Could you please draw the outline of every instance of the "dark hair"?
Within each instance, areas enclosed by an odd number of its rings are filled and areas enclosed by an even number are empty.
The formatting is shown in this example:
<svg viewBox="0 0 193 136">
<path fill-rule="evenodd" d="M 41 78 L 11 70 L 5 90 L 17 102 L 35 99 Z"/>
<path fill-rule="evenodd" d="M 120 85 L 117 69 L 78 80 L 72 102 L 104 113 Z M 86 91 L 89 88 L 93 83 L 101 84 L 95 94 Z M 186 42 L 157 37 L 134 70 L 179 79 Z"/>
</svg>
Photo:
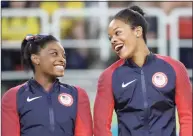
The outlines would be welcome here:
<svg viewBox="0 0 193 136">
<path fill-rule="evenodd" d="M 138 26 L 141 26 L 143 30 L 143 38 L 146 44 L 147 39 L 146 41 L 146 36 L 148 24 L 144 16 L 145 13 L 143 11 L 140 7 L 136 6 L 131 6 L 130 8 L 124 9 L 117 13 L 113 18 L 114 19 L 118 19 L 126 23 L 129 23 L 130 24 L 132 29 L 133 29 Z"/>
<path fill-rule="evenodd" d="M 47 43 L 54 41 L 59 41 L 56 38 L 51 35 L 28 35 L 28 37 L 27 35 L 23 41 L 22 40 L 21 49 L 21 62 L 26 70 L 32 69 L 35 73 L 35 69 L 32 63 L 31 59 L 31 55 L 33 54 L 37 54 L 40 50 L 42 48 L 44 48 Z"/>
</svg>

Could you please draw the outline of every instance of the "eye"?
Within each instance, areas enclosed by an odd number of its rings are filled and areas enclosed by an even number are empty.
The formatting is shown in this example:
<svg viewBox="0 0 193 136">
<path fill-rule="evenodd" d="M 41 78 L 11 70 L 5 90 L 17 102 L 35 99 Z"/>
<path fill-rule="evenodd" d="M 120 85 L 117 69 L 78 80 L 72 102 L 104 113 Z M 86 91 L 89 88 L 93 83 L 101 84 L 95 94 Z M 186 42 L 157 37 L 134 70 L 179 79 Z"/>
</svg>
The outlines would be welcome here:
<svg viewBox="0 0 193 136">
<path fill-rule="evenodd" d="M 108 38 L 110 42 L 112 38 L 109 36 L 108 37 Z"/>
<path fill-rule="evenodd" d="M 115 34 L 117 35 L 121 34 L 121 31 L 116 31 Z"/>
<path fill-rule="evenodd" d="M 51 53 L 53 56 L 57 56 L 59 54 L 57 52 L 53 52 Z"/>
</svg>

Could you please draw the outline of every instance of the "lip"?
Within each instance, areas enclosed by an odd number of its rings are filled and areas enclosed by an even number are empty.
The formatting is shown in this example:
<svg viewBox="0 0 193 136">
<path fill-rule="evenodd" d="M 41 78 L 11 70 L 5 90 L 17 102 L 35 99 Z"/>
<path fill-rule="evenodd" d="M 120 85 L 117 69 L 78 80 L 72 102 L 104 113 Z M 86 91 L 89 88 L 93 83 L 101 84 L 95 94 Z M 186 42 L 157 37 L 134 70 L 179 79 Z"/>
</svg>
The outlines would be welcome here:
<svg viewBox="0 0 193 136">
<path fill-rule="evenodd" d="M 65 69 L 64 65 L 55 65 L 54 67 L 58 70 L 64 70 Z"/>
<path fill-rule="evenodd" d="M 122 44 L 116 44 L 114 47 L 114 49 L 117 53 L 123 48 L 124 44 L 120 43 Z M 120 50 L 120 48 L 121 48 L 121 49 Z"/>
</svg>

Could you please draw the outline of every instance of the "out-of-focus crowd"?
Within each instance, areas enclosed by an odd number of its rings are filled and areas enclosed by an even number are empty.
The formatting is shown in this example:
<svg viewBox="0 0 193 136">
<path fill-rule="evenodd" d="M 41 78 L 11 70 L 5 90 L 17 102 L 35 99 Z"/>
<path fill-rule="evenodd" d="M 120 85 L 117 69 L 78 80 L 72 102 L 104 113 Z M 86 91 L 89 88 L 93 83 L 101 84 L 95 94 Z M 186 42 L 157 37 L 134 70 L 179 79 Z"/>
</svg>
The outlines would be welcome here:
<svg viewBox="0 0 193 136">
<path fill-rule="evenodd" d="M 61 39 L 76 39 L 80 40 L 85 39 L 93 39 L 98 37 L 99 30 L 97 28 L 98 24 L 96 18 L 85 19 L 81 18 L 62 18 L 60 25 L 61 35 L 60 33 Z M 2 20 L 2 40 L 6 40 L 13 41 L 17 40 L 22 41 L 26 34 L 35 34 L 39 33 L 41 28 L 39 19 L 35 17 L 20 18 L 16 17 L 7 18 L 3 17 Z M 97 56 L 96 49 L 79 48 L 77 49 L 66 49 L 67 57 L 67 69 L 82 69 L 106 67 L 110 64 L 118 58 L 112 53 L 112 57 L 106 62 L 101 63 Z M 2 8 L 12 9 L 17 8 L 40 8 L 45 10 L 49 13 L 51 22 L 51 16 L 56 9 L 61 8 L 76 8 L 95 7 L 100 3 L 96 2 L 60 2 L 28 1 L 23 1 L 19 2 L 13 1 L 2 1 L 1 4 Z M 137 2 L 133 1 L 129 2 L 123 2 L 108 2 L 108 8 L 125 8 L 132 4 L 135 4 L 144 7 L 159 7 L 163 9 L 166 14 L 170 14 L 172 10 L 178 7 L 192 7 L 192 2 Z M 2 50 L 2 71 L 15 70 L 22 70 L 19 54 L 19 50 Z M 192 18 L 185 18 L 179 23 L 182 23 L 182 27 L 180 27 L 180 30 L 183 31 L 179 38 L 185 39 L 190 38 L 191 40 L 192 35 L 191 31 L 190 33 L 191 28 L 188 28 L 187 25 L 192 26 Z M 148 22 L 150 23 L 148 33 L 148 38 L 153 39 L 157 38 L 157 20 L 154 16 L 150 18 L 147 18 Z M 184 61 L 185 65 L 189 67 L 193 67 L 192 61 L 186 59 L 182 56 L 182 60 Z M 188 51 L 187 48 L 184 52 L 182 49 L 182 54 L 188 55 Z M 192 50 L 189 54 L 192 56 Z"/>
</svg>

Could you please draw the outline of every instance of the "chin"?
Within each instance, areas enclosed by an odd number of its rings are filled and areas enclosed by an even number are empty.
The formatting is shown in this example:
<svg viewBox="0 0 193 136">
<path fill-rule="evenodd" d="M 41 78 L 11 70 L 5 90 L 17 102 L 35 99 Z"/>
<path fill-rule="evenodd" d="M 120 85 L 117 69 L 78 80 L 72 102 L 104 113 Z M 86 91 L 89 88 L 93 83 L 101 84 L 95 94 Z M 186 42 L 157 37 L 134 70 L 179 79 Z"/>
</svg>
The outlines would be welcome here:
<svg viewBox="0 0 193 136">
<path fill-rule="evenodd" d="M 131 55 L 129 54 L 130 55 L 126 54 L 121 54 L 119 55 L 120 59 L 127 59 L 131 58 Z"/>
<path fill-rule="evenodd" d="M 124 59 L 126 58 L 120 55 L 119 56 L 120 59 Z"/>
<path fill-rule="evenodd" d="M 64 73 L 60 74 L 55 75 L 58 77 L 63 77 L 64 75 Z"/>
<path fill-rule="evenodd" d="M 64 76 L 64 72 L 56 72 L 58 73 L 54 73 L 55 78 L 56 77 L 60 77 Z"/>
</svg>

